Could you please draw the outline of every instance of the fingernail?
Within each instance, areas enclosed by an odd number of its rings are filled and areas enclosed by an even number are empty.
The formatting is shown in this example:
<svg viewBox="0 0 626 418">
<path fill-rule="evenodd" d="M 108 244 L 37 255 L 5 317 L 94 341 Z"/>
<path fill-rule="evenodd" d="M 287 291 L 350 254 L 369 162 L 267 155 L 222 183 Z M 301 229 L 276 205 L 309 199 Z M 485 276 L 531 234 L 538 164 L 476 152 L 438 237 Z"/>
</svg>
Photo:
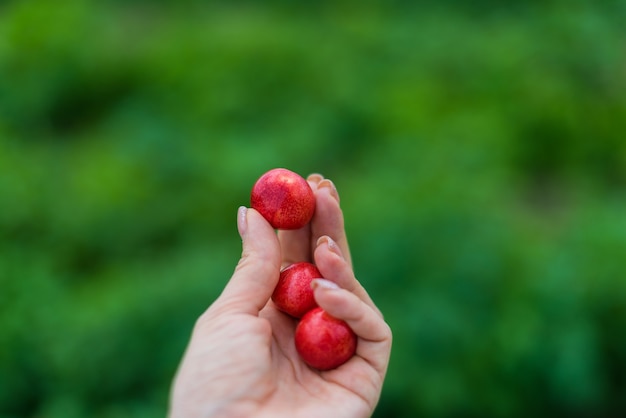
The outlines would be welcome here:
<svg viewBox="0 0 626 418">
<path fill-rule="evenodd" d="M 319 183 L 323 180 L 323 176 L 314 172 L 307 177 L 307 181 L 311 182 L 317 185 Z"/>
<path fill-rule="evenodd" d="M 237 225 L 239 234 L 242 240 L 243 240 L 245 233 L 247 229 L 247 207 L 243 206 L 241 206 L 238 210 L 237 221 Z"/>
<path fill-rule="evenodd" d="M 315 289 L 319 287 L 324 289 L 335 290 L 340 289 L 340 287 L 335 283 L 329 280 L 319 278 L 317 279 L 313 279 L 311 282 L 311 286 L 314 290 Z"/>
<path fill-rule="evenodd" d="M 336 242 L 330 237 L 325 235 L 325 236 L 320 237 L 315 245 L 319 246 L 325 243 L 330 251 L 335 254 L 342 258 L 343 258 L 343 254 L 342 254 L 340 249 Z"/>
<path fill-rule="evenodd" d="M 320 189 L 326 187 L 330 189 L 330 193 L 339 203 L 339 196 L 336 188 L 334 184 L 331 180 L 327 179 L 323 179 L 323 180 L 319 182 L 317 186 L 319 190 Z"/>
</svg>

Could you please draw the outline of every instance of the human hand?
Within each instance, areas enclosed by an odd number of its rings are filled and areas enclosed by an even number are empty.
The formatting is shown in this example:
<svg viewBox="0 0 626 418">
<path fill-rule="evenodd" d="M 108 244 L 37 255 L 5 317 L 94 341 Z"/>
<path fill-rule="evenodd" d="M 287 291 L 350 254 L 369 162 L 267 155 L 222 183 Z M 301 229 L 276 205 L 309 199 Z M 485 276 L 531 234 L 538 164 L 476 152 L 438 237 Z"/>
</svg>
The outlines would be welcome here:
<svg viewBox="0 0 626 418">
<path fill-rule="evenodd" d="M 243 243 L 243 253 L 232 277 L 222 293 L 196 322 L 191 339 L 174 381 L 170 403 L 169 418 L 222 417 L 366 417 L 371 415 L 379 399 L 390 355 L 392 335 L 381 314 L 354 275 L 337 192 L 332 182 L 317 175 L 310 175 L 308 180 L 316 196 L 316 212 L 310 223 L 299 230 L 275 232 L 263 217 L 253 209 L 239 208 L 238 227 Z M 277 310 L 270 298 L 279 276 L 280 268 L 299 261 L 314 262 L 326 280 L 315 280 L 313 284 L 316 302 L 331 315 L 347 322 L 358 337 L 356 355 L 335 370 L 321 371 L 310 368 L 300 358 L 294 346 L 294 332 L 298 321 Z"/>
</svg>

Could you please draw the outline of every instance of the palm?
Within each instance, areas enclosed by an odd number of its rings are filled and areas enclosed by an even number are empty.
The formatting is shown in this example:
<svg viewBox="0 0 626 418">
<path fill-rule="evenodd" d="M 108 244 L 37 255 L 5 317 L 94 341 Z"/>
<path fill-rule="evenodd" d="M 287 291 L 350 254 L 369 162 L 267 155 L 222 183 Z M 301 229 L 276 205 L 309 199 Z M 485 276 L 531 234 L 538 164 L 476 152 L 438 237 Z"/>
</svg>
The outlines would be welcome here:
<svg viewBox="0 0 626 418">
<path fill-rule="evenodd" d="M 294 333 L 297 321 L 278 311 L 269 302 L 259 315 L 271 323 L 272 335 L 270 353 L 271 368 L 260 367 L 268 372 L 259 375 L 259 382 L 266 387 L 268 398 L 256 411 L 273 417 L 288 416 L 338 416 L 337 410 L 345 410 L 342 416 L 362 416 L 372 410 L 375 400 L 369 395 L 377 392 L 381 383 L 375 370 L 362 359 L 357 356 L 338 369 L 327 371 L 317 371 L 308 367 L 300 358 L 294 346 Z M 354 376 L 370 376 L 374 379 L 355 379 Z M 320 414 L 320 406 L 327 408 L 327 413 Z"/>
</svg>

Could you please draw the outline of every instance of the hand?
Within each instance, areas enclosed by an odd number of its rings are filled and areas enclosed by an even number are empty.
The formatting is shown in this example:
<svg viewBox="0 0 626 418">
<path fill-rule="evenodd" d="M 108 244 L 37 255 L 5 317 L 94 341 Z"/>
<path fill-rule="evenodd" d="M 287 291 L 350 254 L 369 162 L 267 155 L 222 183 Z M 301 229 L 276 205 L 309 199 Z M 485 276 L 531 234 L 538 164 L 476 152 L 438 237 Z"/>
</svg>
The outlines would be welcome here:
<svg viewBox="0 0 626 418">
<path fill-rule="evenodd" d="M 217 417 L 366 417 L 371 415 L 379 399 L 390 355 L 392 335 L 381 314 L 354 275 L 337 192 L 332 182 L 317 175 L 311 175 L 308 180 L 316 196 L 316 212 L 310 224 L 298 230 L 275 232 L 260 214 L 253 209 L 239 208 L 238 227 L 243 243 L 243 253 L 232 277 L 220 296 L 199 318 L 173 384 L 169 416 L 173 418 Z M 294 333 L 297 321 L 276 309 L 270 298 L 278 279 L 281 267 L 299 261 L 314 262 L 326 280 L 313 281 L 315 298 L 319 306 L 335 317 L 346 321 L 358 336 L 357 352 L 349 361 L 334 370 L 318 371 L 309 367 L 299 358 L 294 345 Z"/>
</svg>

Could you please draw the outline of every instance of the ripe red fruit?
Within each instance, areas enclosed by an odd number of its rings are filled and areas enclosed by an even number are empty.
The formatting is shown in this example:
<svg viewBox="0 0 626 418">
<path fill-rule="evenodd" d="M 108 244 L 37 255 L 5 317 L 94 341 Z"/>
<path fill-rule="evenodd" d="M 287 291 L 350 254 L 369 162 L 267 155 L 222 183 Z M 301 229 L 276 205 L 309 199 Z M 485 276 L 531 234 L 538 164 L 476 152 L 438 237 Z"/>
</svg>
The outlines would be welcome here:
<svg viewBox="0 0 626 418">
<path fill-rule="evenodd" d="M 282 168 L 276 168 L 265 173 L 255 183 L 251 192 L 251 207 L 255 209 L 276 229 L 298 229 L 306 225 L 312 218 L 315 208 L 315 196 L 307 181 L 299 175 L 289 170 Z"/>
<path fill-rule="evenodd" d="M 329 370 L 338 367 L 350 359 L 356 351 L 357 339 L 355 334 L 345 321 L 332 317 L 321 308 L 317 307 L 305 314 L 297 326 L 295 332 L 295 343 L 296 349 L 303 361 L 310 366 L 319 370 Z"/>
<path fill-rule="evenodd" d="M 307 262 L 301 262 L 293 264 L 282 270 L 277 284 L 272 295 L 272 299 L 278 309 L 294 317 L 298 318 L 302 317 L 305 313 L 317 306 L 311 286 L 311 281 L 316 278 L 321 278 L 323 277 L 315 265 Z"/>
</svg>

